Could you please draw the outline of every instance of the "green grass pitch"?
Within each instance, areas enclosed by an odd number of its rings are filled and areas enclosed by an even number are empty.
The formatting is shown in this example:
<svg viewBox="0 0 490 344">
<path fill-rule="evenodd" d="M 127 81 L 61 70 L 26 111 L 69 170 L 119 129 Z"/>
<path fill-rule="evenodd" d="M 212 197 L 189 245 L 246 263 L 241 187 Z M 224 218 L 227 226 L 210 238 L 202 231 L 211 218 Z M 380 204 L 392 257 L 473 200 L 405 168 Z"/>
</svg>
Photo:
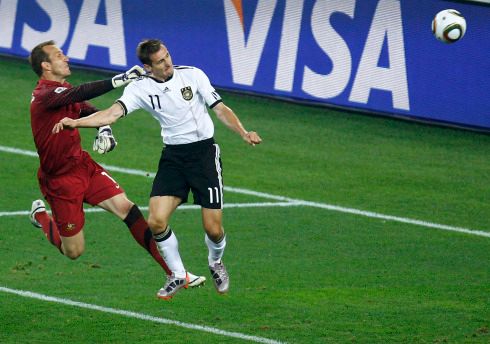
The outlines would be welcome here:
<svg viewBox="0 0 490 344">
<path fill-rule="evenodd" d="M 221 146 L 224 169 L 225 196 L 224 225 L 229 237 L 224 260 L 232 277 L 229 296 L 218 296 L 209 280 L 204 288 L 182 291 L 169 302 L 158 300 L 154 295 L 164 282 L 163 272 L 133 240 L 124 224 L 109 213 L 87 212 L 85 229 L 86 251 L 76 262 L 60 255 L 30 223 L 26 214 L 33 200 L 40 197 L 36 176 L 38 165 L 30 129 L 29 100 L 37 78 L 25 61 L 0 59 L 0 162 L 0 343 L 281 343 L 489 343 L 490 335 L 490 135 L 317 108 L 222 92 L 225 103 L 236 111 L 246 128 L 255 130 L 263 137 L 263 144 L 251 148 L 217 120 L 215 137 Z M 162 146 L 159 125 L 150 115 L 138 111 L 112 126 L 119 144 L 116 150 L 105 156 L 91 154 L 100 164 L 155 173 Z M 177 211 L 171 222 L 179 241 L 184 262 L 189 270 L 209 277 L 199 210 L 187 207 Z M 112 171 L 131 199 L 145 208 L 152 181 L 149 177 Z M 74 69 L 73 85 L 108 76 Z M 120 94 L 119 89 L 92 101 L 99 108 L 107 108 Z M 90 153 L 94 130 L 82 128 L 84 146 Z"/>
</svg>

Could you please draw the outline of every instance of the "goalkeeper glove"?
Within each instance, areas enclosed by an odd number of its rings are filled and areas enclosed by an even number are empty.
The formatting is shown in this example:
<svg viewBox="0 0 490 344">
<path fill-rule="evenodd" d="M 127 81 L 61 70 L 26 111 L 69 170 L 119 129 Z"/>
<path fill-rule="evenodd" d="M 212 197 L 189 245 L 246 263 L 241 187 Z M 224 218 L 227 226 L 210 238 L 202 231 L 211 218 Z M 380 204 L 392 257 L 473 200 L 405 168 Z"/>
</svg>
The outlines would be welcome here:
<svg viewBox="0 0 490 344">
<path fill-rule="evenodd" d="M 124 73 L 119 74 L 113 77 L 112 80 L 112 84 L 114 88 L 117 88 L 125 85 L 136 79 L 137 79 L 146 73 L 144 69 L 138 65 L 135 65 Z"/>
<path fill-rule="evenodd" d="M 116 147 L 117 143 L 112 133 L 112 130 L 110 126 L 106 125 L 99 128 L 98 133 L 94 140 L 93 145 L 93 150 L 100 154 L 104 154 L 110 152 Z"/>
</svg>

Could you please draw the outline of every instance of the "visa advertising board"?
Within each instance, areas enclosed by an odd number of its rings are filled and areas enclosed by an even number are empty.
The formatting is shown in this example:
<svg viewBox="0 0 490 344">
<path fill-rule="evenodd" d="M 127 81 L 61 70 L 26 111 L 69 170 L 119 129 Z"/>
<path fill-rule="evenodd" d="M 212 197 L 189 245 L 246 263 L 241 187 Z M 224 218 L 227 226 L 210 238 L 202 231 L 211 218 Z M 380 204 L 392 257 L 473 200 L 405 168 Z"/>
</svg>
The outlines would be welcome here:
<svg viewBox="0 0 490 344">
<path fill-rule="evenodd" d="M 179 1 L 149 0 L 143 1 L 115 0 L 0 0 L 0 54 L 27 57 L 31 49 L 40 42 L 53 39 L 70 58 L 70 63 L 109 70 L 120 71 L 139 63 L 135 51 L 138 42 L 146 38 L 160 38 L 167 45 L 175 64 L 196 66 L 204 70 L 216 87 L 365 111 L 483 129 L 490 129 L 490 99 L 487 95 L 490 84 L 490 6 L 479 2 L 423 0 L 247 0 Z M 452 7 L 463 14 L 467 22 L 467 31 L 464 39 L 452 44 L 444 44 L 434 38 L 431 31 L 431 22 L 436 12 Z"/>
</svg>

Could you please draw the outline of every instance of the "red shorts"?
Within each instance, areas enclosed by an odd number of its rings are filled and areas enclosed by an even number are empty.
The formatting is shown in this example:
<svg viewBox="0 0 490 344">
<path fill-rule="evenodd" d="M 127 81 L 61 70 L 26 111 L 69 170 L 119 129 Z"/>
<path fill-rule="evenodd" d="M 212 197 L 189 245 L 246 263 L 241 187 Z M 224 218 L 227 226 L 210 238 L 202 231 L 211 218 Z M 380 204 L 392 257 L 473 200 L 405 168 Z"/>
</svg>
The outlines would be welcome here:
<svg viewBox="0 0 490 344">
<path fill-rule="evenodd" d="M 55 221 L 57 225 L 61 236 L 68 237 L 73 236 L 80 232 L 84 225 L 84 217 L 83 202 L 87 203 L 91 205 L 96 205 L 103 201 L 125 192 L 110 175 L 85 152 L 80 163 L 71 169 L 68 173 L 58 176 L 45 176 L 40 170 L 38 174 L 39 182 L 41 191 L 49 204 Z"/>
</svg>

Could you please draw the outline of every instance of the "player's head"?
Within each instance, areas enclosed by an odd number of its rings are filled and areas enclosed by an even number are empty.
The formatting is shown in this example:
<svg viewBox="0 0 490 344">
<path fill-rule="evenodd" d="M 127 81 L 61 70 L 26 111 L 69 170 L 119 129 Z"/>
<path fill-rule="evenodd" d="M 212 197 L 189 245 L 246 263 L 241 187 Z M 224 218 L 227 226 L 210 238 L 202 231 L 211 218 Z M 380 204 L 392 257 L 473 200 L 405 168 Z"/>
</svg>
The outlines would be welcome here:
<svg viewBox="0 0 490 344">
<path fill-rule="evenodd" d="M 50 79 L 63 79 L 71 74 L 68 64 L 68 58 L 59 47 L 57 47 L 54 41 L 50 40 L 39 44 L 33 48 L 29 57 L 29 61 L 34 72 L 40 77 L 46 77 Z"/>
<path fill-rule="evenodd" d="M 137 48 L 137 55 L 147 71 L 157 78 L 163 80 L 168 80 L 172 76 L 174 71 L 171 56 L 163 42 L 158 39 L 147 39 L 140 42 Z"/>
</svg>

